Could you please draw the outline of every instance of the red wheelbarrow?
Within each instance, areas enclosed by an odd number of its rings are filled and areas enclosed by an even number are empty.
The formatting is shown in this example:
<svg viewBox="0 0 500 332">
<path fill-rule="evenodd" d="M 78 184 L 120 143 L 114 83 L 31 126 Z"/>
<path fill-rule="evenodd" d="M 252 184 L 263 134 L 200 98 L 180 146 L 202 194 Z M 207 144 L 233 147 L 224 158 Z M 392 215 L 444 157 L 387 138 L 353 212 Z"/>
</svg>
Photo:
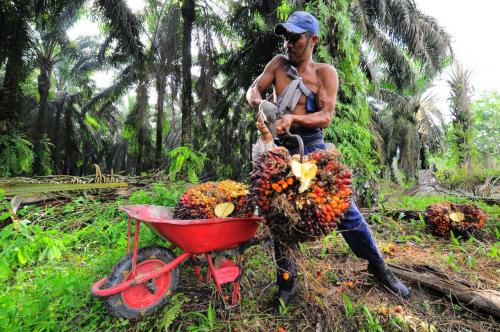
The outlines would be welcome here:
<svg viewBox="0 0 500 332">
<path fill-rule="evenodd" d="M 238 305 L 241 297 L 239 290 L 240 281 L 243 271 L 242 265 L 243 253 L 250 246 L 259 242 L 254 237 L 262 218 L 255 216 L 244 218 L 216 218 L 197 220 L 175 220 L 171 210 L 166 207 L 147 205 L 127 205 L 118 208 L 129 215 L 128 226 L 127 254 L 113 269 L 110 275 L 96 282 L 91 289 L 91 295 L 105 298 L 109 311 L 115 316 L 135 320 L 153 313 L 165 305 L 176 288 L 179 277 L 179 265 L 188 259 L 192 262 L 199 281 L 203 281 L 200 263 L 196 256 L 205 255 L 208 265 L 205 283 L 213 282 L 226 309 Z M 142 221 L 163 238 L 184 251 L 176 257 L 168 248 L 157 246 L 138 248 L 139 232 Z M 219 250 L 234 249 L 237 249 L 236 262 L 228 258 L 212 260 L 210 253 Z M 224 295 L 222 284 L 233 283 L 231 297 Z M 132 234 L 132 220 L 135 220 L 135 230 L 133 236 L 133 249 L 130 253 L 130 245 Z"/>
</svg>

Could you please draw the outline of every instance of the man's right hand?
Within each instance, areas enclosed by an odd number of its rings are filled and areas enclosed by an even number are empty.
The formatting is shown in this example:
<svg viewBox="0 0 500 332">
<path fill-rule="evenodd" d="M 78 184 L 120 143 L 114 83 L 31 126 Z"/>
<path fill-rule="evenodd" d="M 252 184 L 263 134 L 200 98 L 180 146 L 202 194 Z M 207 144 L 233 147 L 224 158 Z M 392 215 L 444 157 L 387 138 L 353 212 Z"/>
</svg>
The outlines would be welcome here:
<svg viewBox="0 0 500 332">
<path fill-rule="evenodd" d="M 250 87 L 247 92 L 247 99 L 251 107 L 252 107 L 255 109 L 257 109 L 262 101 L 262 98 L 260 93 L 256 86 L 252 86 L 254 87 Z"/>
</svg>

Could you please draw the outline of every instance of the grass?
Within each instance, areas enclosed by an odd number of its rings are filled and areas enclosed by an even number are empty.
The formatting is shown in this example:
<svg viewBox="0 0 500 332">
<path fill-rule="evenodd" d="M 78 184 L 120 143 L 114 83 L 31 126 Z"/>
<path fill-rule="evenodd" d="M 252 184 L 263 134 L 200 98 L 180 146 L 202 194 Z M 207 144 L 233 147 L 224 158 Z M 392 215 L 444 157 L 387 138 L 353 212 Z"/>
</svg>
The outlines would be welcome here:
<svg viewBox="0 0 500 332">
<path fill-rule="evenodd" d="M 474 313 L 456 303 L 413 285 L 414 295 L 410 301 L 403 301 L 389 294 L 364 272 L 364 261 L 355 258 L 339 234 L 333 233 L 321 241 L 302 245 L 300 250 L 302 271 L 300 277 L 301 290 L 292 305 L 281 306 L 280 315 L 272 315 L 268 309 L 276 290 L 274 284 L 275 272 L 270 250 L 258 246 L 250 248 L 245 255 L 245 272 L 242 280 L 243 300 L 240 307 L 231 311 L 222 310 L 213 287 L 197 284 L 191 268 L 185 264 L 181 268 L 181 277 L 178 292 L 162 311 L 137 323 L 113 318 L 108 314 L 102 301 L 91 297 L 89 289 L 94 282 L 107 275 L 124 254 L 126 245 L 126 216 L 116 209 L 124 201 L 102 202 L 80 197 L 70 202 L 57 202 L 45 207 L 26 206 L 18 213 L 27 230 L 6 227 L 1 230 L 0 276 L 3 286 L 0 292 L 0 331 L 156 331 L 160 330 L 179 331 L 275 331 L 281 328 L 287 331 L 325 329 L 376 331 L 411 331 L 423 326 L 429 331 L 455 329 L 458 323 L 465 330 L 488 331 L 497 323 L 493 318 Z M 479 288 L 498 288 L 497 274 L 500 267 L 498 257 L 498 241 L 485 241 L 472 238 L 466 241 L 459 238 L 444 239 L 428 234 L 423 220 L 390 219 L 381 214 L 370 218 L 372 230 L 387 261 L 398 263 L 430 264 L 465 280 Z M 166 202 L 174 202 L 182 189 L 178 188 L 171 194 L 159 185 L 152 193 L 142 192 L 132 198 L 139 203 L 156 199 Z M 428 204 L 449 199 L 460 202 L 448 197 L 427 197 L 419 198 L 400 196 L 398 208 L 423 210 Z M 150 244 L 167 245 L 146 227 L 141 229 L 141 247 Z M 499 213 L 498 207 L 481 206 L 490 214 L 487 232 L 498 235 L 498 221 L 491 218 Z M 385 188 L 385 195 L 393 195 L 398 191 Z"/>
</svg>

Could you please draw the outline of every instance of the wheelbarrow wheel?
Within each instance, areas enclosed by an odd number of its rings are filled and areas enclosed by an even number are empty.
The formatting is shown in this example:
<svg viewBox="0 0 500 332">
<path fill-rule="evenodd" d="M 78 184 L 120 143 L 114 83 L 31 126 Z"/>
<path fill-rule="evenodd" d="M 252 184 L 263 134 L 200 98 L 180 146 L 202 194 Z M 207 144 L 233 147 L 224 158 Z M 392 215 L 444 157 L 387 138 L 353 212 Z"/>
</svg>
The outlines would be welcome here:
<svg viewBox="0 0 500 332">
<path fill-rule="evenodd" d="M 109 296 L 106 300 L 107 307 L 112 315 L 133 321 L 152 314 L 163 307 L 168 301 L 171 295 L 176 289 L 179 276 L 179 268 L 175 267 L 174 269 L 167 273 L 161 275 L 144 283 L 133 286 L 115 295 Z M 167 249 L 162 247 L 152 246 L 139 249 L 137 255 L 137 260 L 136 273 L 142 275 L 149 273 L 165 266 L 176 257 Z M 109 276 L 105 288 L 112 287 L 122 282 L 130 280 L 134 278 L 131 274 L 132 266 L 132 254 L 128 254 L 124 259 L 114 266 L 113 270 Z"/>
</svg>

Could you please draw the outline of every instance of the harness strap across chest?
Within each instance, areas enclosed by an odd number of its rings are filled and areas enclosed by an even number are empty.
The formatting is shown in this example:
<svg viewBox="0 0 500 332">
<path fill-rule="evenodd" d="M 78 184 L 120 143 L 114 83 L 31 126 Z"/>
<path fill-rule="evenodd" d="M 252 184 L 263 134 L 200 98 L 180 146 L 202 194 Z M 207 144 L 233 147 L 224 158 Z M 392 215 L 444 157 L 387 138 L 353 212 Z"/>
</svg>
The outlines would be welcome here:
<svg viewBox="0 0 500 332">
<path fill-rule="evenodd" d="M 286 73 L 292 80 L 277 99 L 277 105 L 279 110 L 285 114 L 293 111 L 295 108 L 300 98 L 303 93 L 307 98 L 311 98 L 308 97 L 315 94 L 305 85 L 296 68 L 289 64 L 286 68 Z"/>
<path fill-rule="evenodd" d="M 277 99 L 277 106 L 279 110 L 285 114 L 292 112 L 295 108 L 303 93 L 306 97 L 306 112 L 310 113 L 318 111 L 315 94 L 305 85 L 296 68 L 289 63 L 286 68 L 287 75 L 293 79 Z M 298 126 L 293 126 L 290 130 L 292 134 L 297 134 L 302 137 L 305 147 L 311 146 L 319 144 L 324 144 L 323 137 L 323 129 Z M 294 148 L 296 144 L 295 140 L 291 140 L 286 138 L 278 139 L 278 145 L 282 145 L 288 148 Z"/>
</svg>

